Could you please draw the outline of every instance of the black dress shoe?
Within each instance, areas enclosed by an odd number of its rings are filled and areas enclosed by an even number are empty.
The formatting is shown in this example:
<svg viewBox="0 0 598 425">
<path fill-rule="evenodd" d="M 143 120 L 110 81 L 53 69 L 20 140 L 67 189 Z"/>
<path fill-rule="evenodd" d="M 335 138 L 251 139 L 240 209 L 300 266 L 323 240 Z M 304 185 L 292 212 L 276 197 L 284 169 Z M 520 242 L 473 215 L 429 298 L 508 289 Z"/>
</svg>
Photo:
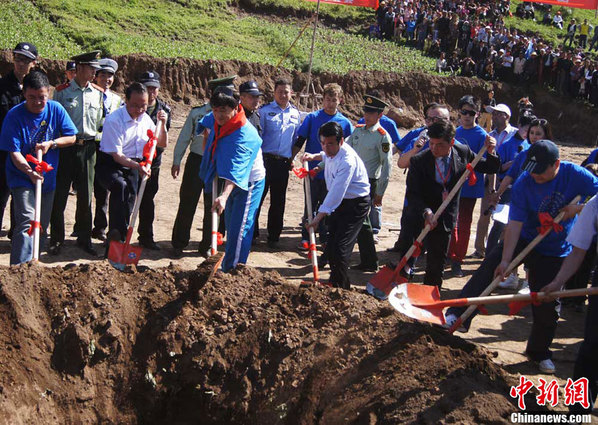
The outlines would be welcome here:
<svg viewBox="0 0 598 425">
<path fill-rule="evenodd" d="M 399 253 L 400 251 L 400 249 L 398 247 L 394 246 L 390 248 L 387 248 L 386 251 L 388 252 Z"/>
<path fill-rule="evenodd" d="M 79 247 L 88 254 L 94 257 L 98 255 L 97 251 L 93 246 L 91 242 L 92 241 L 86 242 L 81 242 L 77 241 L 77 246 Z"/>
<path fill-rule="evenodd" d="M 148 249 L 157 251 L 161 249 L 159 245 L 154 241 L 153 240 L 147 241 L 143 240 L 139 240 L 140 245 Z"/>
<path fill-rule="evenodd" d="M 93 229 L 91 235 L 92 238 L 99 240 L 103 242 L 107 240 L 106 236 L 104 232 L 98 229 Z"/>
<path fill-rule="evenodd" d="M 48 250 L 48 254 L 51 255 L 55 256 L 60 254 L 62 246 L 62 243 L 58 242 L 57 243 L 53 243 L 49 246 Z"/>
<path fill-rule="evenodd" d="M 356 270 L 366 272 L 375 272 L 378 270 L 378 266 L 376 265 L 369 265 L 361 263 L 350 267 L 352 270 Z"/>
<path fill-rule="evenodd" d="M 172 256 L 175 258 L 181 258 L 183 255 L 183 249 L 179 248 L 173 248 L 172 251 Z"/>
</svg>

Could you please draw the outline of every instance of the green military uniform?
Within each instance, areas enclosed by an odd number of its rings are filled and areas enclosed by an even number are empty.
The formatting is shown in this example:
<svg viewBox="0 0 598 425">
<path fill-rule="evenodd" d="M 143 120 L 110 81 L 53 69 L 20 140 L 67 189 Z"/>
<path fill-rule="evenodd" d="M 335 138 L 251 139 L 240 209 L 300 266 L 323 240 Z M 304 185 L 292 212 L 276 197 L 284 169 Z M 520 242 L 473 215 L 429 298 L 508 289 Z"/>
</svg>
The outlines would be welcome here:
<svg viewBox="0 0 598 425">
<path fill-rule="evenodd" d="M 96 157 L 96 137 L 102 123 L 103 115 L 103 93 L 90 83 L 85 87 L 80 87 L 76 81 L 72 80 L 68 85 L 60 90 L 55 91 L 54 99 L 64 107 L 76 126 L 78 131 L 76 143 L 72 146 L 60 150 L 60 167 L 57 175 L 56 190 L 51 219 L 51 239 L 50 254 L 58 254 L 65 237 L 64 213 L 71 184 L 75 182 L 77 193 L 76 219 L 77 227 L 77 244 L 92 255 L 96 253 L 91 244 L 91 232 L 92 218 L 91 207 Z M 97 59 L 99 52 L 92 52 L 72 57 L 77 64 L 90 66 L 99 70 Z"/>
<path fill-rule="evenodd" d="M 376 196 L 383 196 L 388 185 L 392 166 L 391 136 L 381 127 L 379 120 L 374 125 L 367 127 L 363 124 L 358 124 L 346 143 L 352 147 L 365 164 L 370 184 L 371 208 L 375 207 L 373 203 Z M 361 261 L 357 268 L 363 270 L 376 269 L 378 261 L 372 228 L 369 215 L 360 232 L 357 240 L 361 257 Z M 382 113 L 387 104 L 374 96 L 365 95 L 364 112 Z"/>
</svg>

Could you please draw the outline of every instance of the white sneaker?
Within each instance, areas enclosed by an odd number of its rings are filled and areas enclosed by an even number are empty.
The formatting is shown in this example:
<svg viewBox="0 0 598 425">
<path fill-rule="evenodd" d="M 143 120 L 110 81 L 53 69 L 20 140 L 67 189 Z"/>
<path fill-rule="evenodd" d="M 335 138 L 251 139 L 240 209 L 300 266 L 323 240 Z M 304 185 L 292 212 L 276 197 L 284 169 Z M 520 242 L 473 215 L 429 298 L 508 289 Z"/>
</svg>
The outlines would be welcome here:
<svg viewBox="0 0 598 425">
<path fill-rule="evenodd" d="M 450 329 L 456 322 L 460 318 L 453 314 L 447 314 L 449 315 L 445 315 L 445 324 L 442 326 L 446 329 Z M 457 330 L 458 331 L 464 333 L 468 332 L 462 324 Z"/>
<path fill-rule="evenodd" d="M 378 244 L 379 242 L 379 238 L 378 234 L 374 234 L 373 236 L 374 244 Z"/>
<path fill-rule="evenodd" d="M 523 294 L 525 295 L 530 294 L 529 282 L 526 280 L 524 280 L 521 285 L 521 288 L 519 289 L 518 294 Z"/>
<path fill-rule="evenodd" d="M 518 275 L 514 272 L 512 273 L 511 273 L 507 279 L 503 281 L 498 284 L 498 288 L 503 289 L 516 289 L 519 285 L 519 280 Z"/>
<path fill-rule="evenodd" d="M 544 373 L 551 374 L 555 373 L 556 368 L 554 364 L 551 359 L 546 359 L 539 362 L 539 370 Z"/>
</svg>

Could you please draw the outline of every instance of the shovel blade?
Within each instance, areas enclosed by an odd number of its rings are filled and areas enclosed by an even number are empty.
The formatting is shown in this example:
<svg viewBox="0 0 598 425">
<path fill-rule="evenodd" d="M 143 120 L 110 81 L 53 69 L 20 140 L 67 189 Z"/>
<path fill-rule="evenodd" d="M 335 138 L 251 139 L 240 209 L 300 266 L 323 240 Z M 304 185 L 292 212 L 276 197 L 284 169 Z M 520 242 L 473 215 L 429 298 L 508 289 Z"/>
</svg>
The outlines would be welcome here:
<svg viewBox="0 0 598 425">
<path fill-rule="evenodd" d="M 428 306 L 423 308 L 413 304 L 411 297 L 412 292 L 415 299 L 420 301 L 426 297 L 435 297 L 439 300 L 439 295 L 437 287 L 432 287 L 424 285 L 419 285 L 403 283 L 395 287 L 389 294 L 389 302 L 396 310 L 405 315 L 419 321 L 428 322 L 434 324 L 441 325 L 445 325 L 445 320 L 442 307 Z"/>
<path fill-rule="evenodd" d="M 393 288 L 393 280 L 395 274 L 395 270 L 387 266 L 384 266 L 374 275 L 368 283 L 372 286 L 386 295 L 390 294 L 390 293 Z"/>
<path fill-rule="evenodd" d="M 137 264 L 139 260 L 143 247 L 127 245 L 119 241 L 114 240 L 110 242 L 108 256 L 109 262 L 116 268 L 120 270 L 124 269 L 126 265 L 133 264 Z"/>
</svg>

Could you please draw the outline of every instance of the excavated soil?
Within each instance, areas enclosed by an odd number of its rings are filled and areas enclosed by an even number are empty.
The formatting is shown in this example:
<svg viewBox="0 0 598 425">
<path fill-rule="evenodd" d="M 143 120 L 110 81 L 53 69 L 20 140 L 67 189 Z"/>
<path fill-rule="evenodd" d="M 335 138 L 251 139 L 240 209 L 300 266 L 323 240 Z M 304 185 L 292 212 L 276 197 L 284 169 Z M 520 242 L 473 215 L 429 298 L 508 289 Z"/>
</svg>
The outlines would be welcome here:
<svg viewBox="0 0 598 425">
<path fill-rule="evenodd" d="M 432 327 L 413 322 L 361 292 L 319 288 L 299 289 L 274 272 L 264 274 L 250 267 L 241 267 L 231 274 L 218 273 L 208 280 L 211 265 L 207 260 L 194 271 L 183 271 L 176 267 L 118 272 L 105 262 L 87 265 L 47 268 L 30 265 L 0 269 L 0 414 L 1 422 L 15 424 L 45 423 L 78 424 L 92 423 L 149 424 L 249 424 L 504 423 L 514 407 L 508 399 L 507 376 L 486 350 Z"/>
<path fill-rule="evenodd" d="M 313 80 L 315 92 L 320 94 L 325 83 L 335 82 L 341 85 L 345 91 L 344 103 L 340 109 L 350 118 L 356 120 L 362 116 L 363 96 L 368 90 L 377 89 L 393 106 L 389 114 L 400 127 L 409 129 L 421 123 L 423 105 L 432 102 L 446 103 L 453 112 L 460 97 L 470 93 L 482 99 L 491 84 L 476 78 L 454 77 L 443 77 L 421 73 L 394 73 L 371 71 L 354 71 L 343 75 L 324 73 L 313 74 Z M 126 85 L 137 78 L 143 72 L 150 69 L 156 70 L 162 77 L 161 97 L 176 103 L 202 104 L 207 96 L 207 83 L 211 79 L 234 74 L 239 76 L 239 82 L 252 79 L 257 81 L 266 94 L 266 101 L 271 101 L 274 82 L 278 77 L 287 77 L 292 81 L 294 92 L 301 93 L 307 84 L 307 75 L 301 72 L 275 68 L 269 65 L 235 61 L 198 60 L 182 58 L 156 58 L 139 54 L 132 54 L 113 58 L 119 63 L 119 70 L 115 78 L 114 90 L 123 93 Z M 539 87 L 518 87 L 503 83 L 494 83 L 495 97 L 510 105 L 516 105 L 520 97 L 529 96 L 534 104 L 537 115 L 549 120 L 553 127 L 555 137 L 558 141 L 591 146 L 598 144 L 598 135 L 587 130 L 594 127 L 597 111 L 569 99 L 556 96 Z M 40 65 L 48 74 L 53 85 L 63 82 L 65 62 L 46 59 L 40 59 Z M 0 52 L 0 73 L 4 74 L 10 69 L 11 51 Z M 313 99 L 299 106 L 303 109 L 312 110 L 315 104 Z"/>
</svg>

